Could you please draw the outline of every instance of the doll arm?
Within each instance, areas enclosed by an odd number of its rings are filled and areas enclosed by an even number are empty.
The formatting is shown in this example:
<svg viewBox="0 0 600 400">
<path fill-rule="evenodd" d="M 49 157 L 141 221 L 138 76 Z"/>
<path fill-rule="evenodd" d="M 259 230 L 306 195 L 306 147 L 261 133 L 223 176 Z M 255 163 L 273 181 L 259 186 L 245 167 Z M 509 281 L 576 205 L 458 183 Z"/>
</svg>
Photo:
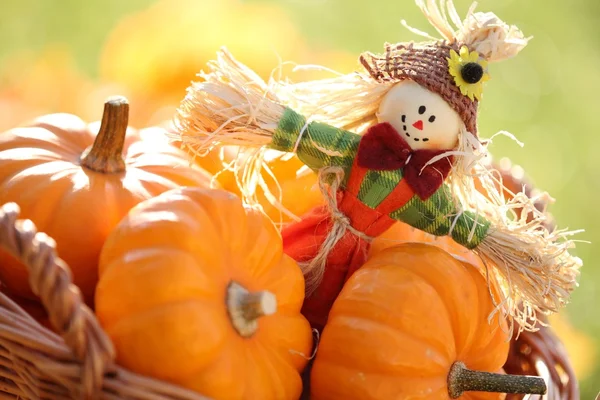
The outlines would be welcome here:
<svg viewBox="0 0 600 400">
<path fill-rule="evenodd" d="M 341 166 L 347 171 L 352 165 L 356 155 L 361 136 L 323 123 L 313 122 L 306 125 L 306 118 L 287 107 L 279 121 L 271 143 L 267 147 L 284 152 L 295 152 L 303 163 L 315 171 L 328 166 Z"/>
<path fill-rule="evenodd" d="M 458 212 L 452 198 L 449 187 L 444 184 L 441 188 L 424 202 L 415 195 L 405 206 L 394 212 L 390 216 L 395 219 L 402 221 L 416 228 L 436 236 L 445 236 L 449 235 L 459 244 L 469 249 L 473 249 L 479 245 L 488 233 L 490 222 L 470 211 Z M 474 228 L 473 236 L 469 238 Z"/>
</svg>

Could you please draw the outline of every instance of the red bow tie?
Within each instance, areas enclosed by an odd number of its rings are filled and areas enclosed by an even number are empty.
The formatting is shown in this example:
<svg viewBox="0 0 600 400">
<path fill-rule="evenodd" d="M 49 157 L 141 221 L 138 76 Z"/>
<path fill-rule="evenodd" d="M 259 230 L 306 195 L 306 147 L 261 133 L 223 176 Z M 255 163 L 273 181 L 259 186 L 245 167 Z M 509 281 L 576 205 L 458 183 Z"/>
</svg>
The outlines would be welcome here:
<svg viewBox="0 0 600 400">
<path fill-rule="evenodd" d="M 385 122 L 372 126 L 361 139 L 357 155 L 358 166 L 374 170 L 395 170 L 403 167 L 403 178 L 421 199 L 425 200 L 435 193 L 443 183 L 451 169 L 453 157 L 448 156 L 424 167 L 432 158 L 448 151 L 449 150 L 412 150 L 410 146 L 389 123 Z"/>
</svg>

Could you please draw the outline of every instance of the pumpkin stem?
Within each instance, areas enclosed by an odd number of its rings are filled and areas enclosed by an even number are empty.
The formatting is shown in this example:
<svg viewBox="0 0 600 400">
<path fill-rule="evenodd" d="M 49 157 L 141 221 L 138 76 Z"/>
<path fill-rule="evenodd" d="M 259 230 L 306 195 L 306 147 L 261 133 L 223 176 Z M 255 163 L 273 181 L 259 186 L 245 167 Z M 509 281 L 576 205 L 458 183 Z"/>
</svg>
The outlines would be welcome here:
<svg viewBox="0 0 600 400">
<path fill-rule="evenodd" d="M 268 291 L 263 291 L 252 293 L 236 282 L 231 282 L 227 289 L 226 300 L 227 308 L 231 322 L 238 333 L 244 337 L 249 337 L 253 335 L 258 328 L 258 319 L 263 316 L 270 315 L 276 312 L 277 308 L 277 303 L 275 295 Z"/>
<path fill-rule="evenodd" d="M 128 124 L 129 106 L 127 99 L 121 96 L 115 96 L 108 99 L 105 103 L 100 128 L 92 146 L 85 150 L 81 157 L 81 166 L 88 168 L 94 171 L 105 173 L 112 173 L 123 172 L 125 169 L 125 163 L 122 154 Z"/>
<path fill-rule="evenodd" d="M 546 394 L 547 390 L 546 384 L 543 378 L 530 376 L 513 375 L 492 373 L 479 371 L 474 371 L 467 369 L 464 363 L 457 361 L 453 365 L 448 376 L 448 391 L 451 399 L 455 399 L 461 396 L 465 391 L 471 391 L 522 394 L 537 394 L 542 395 Z"/>
</svg>

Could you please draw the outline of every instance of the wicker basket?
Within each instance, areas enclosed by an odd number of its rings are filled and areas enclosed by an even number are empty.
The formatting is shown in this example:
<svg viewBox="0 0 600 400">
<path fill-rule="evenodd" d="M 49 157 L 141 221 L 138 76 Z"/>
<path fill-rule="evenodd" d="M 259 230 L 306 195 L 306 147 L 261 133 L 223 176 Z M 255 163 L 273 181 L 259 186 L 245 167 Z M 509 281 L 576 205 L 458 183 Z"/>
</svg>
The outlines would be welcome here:
<svg viewBox="0 0 600 400">
<path fill-rule="evenodd" d="M 51 324 L 60 335 L 55 334 L 41 325 L 4 294 L 0 293 L 0 399 L 93 399 L 186 400 L 208 400 L 204 396 L 168 383 L 135 374 L 115 365 L 115 352 L 111 342 L 103 331 L 92 312 L 82 301 L 79 290 L 71 281 L 71 275 L 67 265 L 56 255 L 55 242 L 45 234 L 37 232 L 35 225 L 30 220 L 18 220 L 19 208 L 15 203 L 7 203 L 0 208 L 0 246 L 8 251 L 28 267 L 30 275 L 30 283 L 34 293 L 38 295 L 48 312 Z M 547 328 L 535 333 L 524 333 L 513 343 L 507 364 L 507 373 L 547 376 L 551 382 L 548 400 L 578 399 L 578 389 L 569 361 L 558 340 Z M 564 385 L 559 377 L 565 373 L 571 379 Z M 304 374 L 306 383 L 310 368 Z M 302 398 L 309 398 L 306 390 Z"/>
<path fill-rule="evenodd" d="M 545 379 L 549 390 L 545 396 L 532 395 L 527 397 L 520 395 L 507 395 L 507 400 L 527 399 L 532 400 L 579 400 L 580 396 L 578 383 L 573 368 L 563 345 L 549 327 L 542 327 L 536 332 L 522 332 L 519 337 L 512 340 L 508 359 L 504 367 L 505 371 L 510 374 L 541 376 Z"/>
</svg>

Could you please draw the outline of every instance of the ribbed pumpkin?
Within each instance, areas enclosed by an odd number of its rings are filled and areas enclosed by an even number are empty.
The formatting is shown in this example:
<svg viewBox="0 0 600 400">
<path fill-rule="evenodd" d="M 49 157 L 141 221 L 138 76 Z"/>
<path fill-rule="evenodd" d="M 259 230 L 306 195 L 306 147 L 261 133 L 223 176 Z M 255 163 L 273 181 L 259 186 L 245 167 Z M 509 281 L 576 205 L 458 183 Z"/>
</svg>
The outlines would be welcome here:
<svg viewBox="0 0 600 400">
<path fill-rule="evenodd" d="M 39 229 L 55 239 L 60 256 L 67 262 L 73 273 L 74 282 L 80 287 L 87 303 L 92 305 L 94 289 L 97 281 L 97 264 L 100 250 L 107 236 L 129 209 L 141 201 L 180 186 L 207 186 L 211 177 L 198 167 L 191 167 L 187 154 L 168 145 L 168 139 L 162 130 L 150 128 L 139 131 L 127 127 L 129 106 L 126 99 L 117 97 L 106 101 L 101 124 L 87 124 L 75 115 L 55 114 L 41 117 L 27 126 L 16 128 L 0 134 L 0 204 L 13 201 L 19 204 L 23 218 L 31 219 Z M 6 253 L 0 250 L 0 279 L 16 295 L 36 300 L 29 287 L 26 268 Z"/>
<path fill-rule="evenodd" d="M 504 380 L 523 381 L 518 377 L 503 375 L 501 369 L 508 355 L 509 347 L 506 322 L 494 318 L 488 324 L 488 317 L 494 308 L 485 279 L 476 268 L 459 260 L 435 246 L 419 243 L 398 245 L 376 254 L 360 269 L 351 276 L 334 304 L 323 332 L 311 374 L 311 400 L 333 399 L 360 400 L 375 399 L 446 399 L 459 397 L 463 399 L 501 399 L 504 395 L 495 393 L 470 392 L 461 395 L 464 390 L 481 390 L 488 384 Z M 491 378 L 474 371 L 497 373 Z M 526 382 L 544 383 L 534 378 L 526 378 Z"/>
<path fill-rule="evenodd" d="M 100 258 L 100 279 L 96 294 L 96 312 L 100 322 L 116 347 L 118 363 L 138 373 L 176 383 L 215 399 L 297 400 L 302 390 L 300 374 L 307 362 L 312 348 L 312 334 L 308 321 L 299 313 L 304 297 L 304 280 L 298 265 L 283 253 L 281 237 L 272 222 L 257 210 L 245 208 L 236 196 L 226 191 L 194 188 L 183 188 L 170 191 L 137 205 L 116 228 L 107 240 Z"/>
</svg>

